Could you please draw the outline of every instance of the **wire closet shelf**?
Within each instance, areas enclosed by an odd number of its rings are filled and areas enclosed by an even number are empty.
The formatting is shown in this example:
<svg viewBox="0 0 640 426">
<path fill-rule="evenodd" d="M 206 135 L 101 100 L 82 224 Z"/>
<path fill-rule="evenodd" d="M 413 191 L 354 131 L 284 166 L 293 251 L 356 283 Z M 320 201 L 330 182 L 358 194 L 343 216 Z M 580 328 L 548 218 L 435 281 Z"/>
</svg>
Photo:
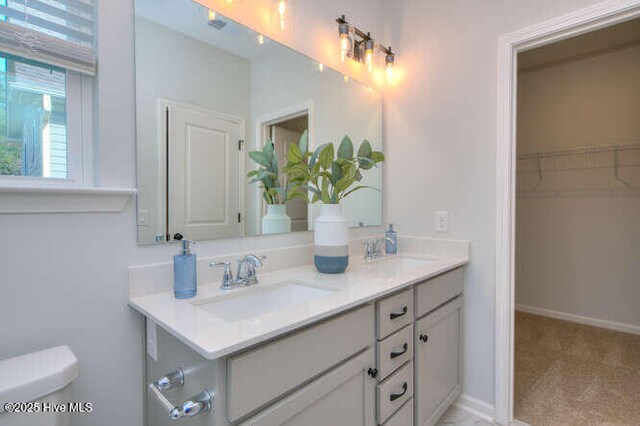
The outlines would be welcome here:
<svg viewBox="0 0 640 426">
<path fill-rule="evenodd" d="M 640 143 L 627 143 L 545 152 L 539 152 L 522 154 L 517 156 L 517 169 L 518 179 L 517 192 L 519 196 L 543 196 L 611 194 L 639 196 L 640 192 Z"/>
</svg>

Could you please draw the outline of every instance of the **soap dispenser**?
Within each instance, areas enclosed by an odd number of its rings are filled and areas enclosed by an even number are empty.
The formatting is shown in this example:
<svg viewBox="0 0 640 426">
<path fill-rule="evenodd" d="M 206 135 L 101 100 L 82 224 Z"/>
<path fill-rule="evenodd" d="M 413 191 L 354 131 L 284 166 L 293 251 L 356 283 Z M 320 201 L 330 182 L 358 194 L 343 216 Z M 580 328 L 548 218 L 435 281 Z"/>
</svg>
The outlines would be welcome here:
<svg viewBox="0 0 640 426">
<path fill-rule="evenodd" d="M 385 233 L 385 250 L 386 254 L 397 254 L 398 246 L 398 239 L 397 232 L 393 228 L 393 224 L 389 224 L 388 229 Z"/>
<path fill-rule="evenodd" d="M 197 282 L 196 255 L 190 252 L 190 244 L 194 242 L 184 238 L 180 233 L 176 233 L 173 239 L 181 242 L 182 246 L 180 253 L 174 256 L 173 260 L 174 278 L 174 294 L 177 299 L 187 299 L 195 296 L 197 291 Z"/>
</svg>

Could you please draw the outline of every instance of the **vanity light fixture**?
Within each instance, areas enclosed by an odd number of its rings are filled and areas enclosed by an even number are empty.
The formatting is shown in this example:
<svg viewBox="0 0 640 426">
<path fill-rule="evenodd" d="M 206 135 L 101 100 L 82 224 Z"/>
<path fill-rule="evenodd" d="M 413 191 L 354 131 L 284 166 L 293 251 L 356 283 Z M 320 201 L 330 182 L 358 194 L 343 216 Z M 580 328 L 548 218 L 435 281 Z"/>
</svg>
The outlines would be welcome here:
<svg viewBox="0 0 640 426">
<path fill-rule="evenodd" d="M 354 26 L 347 21 L 344 14 L 336 19 L 340 41 L 340 48 L 341 60 L 344 62 L 347 57 L 365 65 L 370 73 L 372 72 L 376 62 L 376 51 L 378 50 L 384 55 L 387 72 L 387 78 L 391 81 L 393 74 L 393 69 L 396 54 L 389 48 L 381 44 L 377 44 L 372 36 L 370 32 L 365 32 Z"/>
</svg>

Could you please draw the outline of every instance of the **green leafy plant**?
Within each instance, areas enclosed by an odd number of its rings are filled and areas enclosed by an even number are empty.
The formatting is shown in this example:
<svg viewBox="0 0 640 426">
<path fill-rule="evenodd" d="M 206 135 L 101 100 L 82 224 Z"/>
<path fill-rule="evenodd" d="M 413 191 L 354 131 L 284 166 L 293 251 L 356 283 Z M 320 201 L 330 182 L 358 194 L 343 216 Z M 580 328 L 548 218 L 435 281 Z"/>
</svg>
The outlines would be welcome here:
<svg viewBox="0 0 640 426">
<path fill-rule="evenodd" d="M 261 151 L 249 151 L 248 156 L 261 167 L 251 171 L 246 176 L 252 179 L 248 183 L 259 183 L 259 188 L 262 189 L 262 195 L 267 204 L 284 204 L 289 200 L 297 198 L 308 200 L 308 195 L 305 186 L 306 182 L 303 178 L 297 177 L 284 173 L 280 175 L 277 155 L 274 150 L 274 144 L 269 139 Z M 289 151 L 293 148 L 298 152 L 307 152 L 308 146 L 308 132 L 305 130 L 300 139 L 298 144 L 291 144 Z"/>
<path fill-rule="evenodd" d="M 378 166 L 384 159 L 383 153 L 379 151 L 373 151 L 369 142 L 364 139 L 354 156 L 354 146 L 349 136 L 344 136 L 336 152 L 333 144 L 329 143 L 319 146 L 312 154 L 293 145 L 289 148 L 287 165 L 284 170 L 295 182 L 302 183 L 302 187 L 313 194 L 311 202 L 321 201 L 325 204 L 336 204 L 351 194 L 359 190 L 367 188 L 376 189 L 372 187 L 363 185 L 357 185 L 363 178 L 362 172 Z"/>
</svg>

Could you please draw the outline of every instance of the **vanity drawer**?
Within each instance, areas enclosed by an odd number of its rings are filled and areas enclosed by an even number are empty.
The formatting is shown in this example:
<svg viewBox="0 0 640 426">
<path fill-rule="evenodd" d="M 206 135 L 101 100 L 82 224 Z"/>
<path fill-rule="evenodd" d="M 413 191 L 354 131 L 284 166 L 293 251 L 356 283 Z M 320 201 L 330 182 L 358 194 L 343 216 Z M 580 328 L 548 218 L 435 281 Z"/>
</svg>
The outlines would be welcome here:
<svg viewBox="0 0 640 426">
<path fill-rule="evenodd" d="M 452 299 L 463 292 L 463 268 L 461 267 L 431 279 L 421 284 L 415 285 L 416 299 L 416 317 L 419 318 L 446 302 Z"/>
<path fill-rule="evenodd" d="M 410 289 L 376 302 L 377 310 L 377 316 L 376 320 L 377 328 L 376 335 L 379 340 L 384 338 L 392 333 L 413 322 L 413 291 Z"/>
<path fill-rule="evenodd" d="M 376 391 L 377 413 L 377 419 L 379 424 L 383 423 L 394 413 L 408 400 L 413 396 L 413 362 L 409 362 L 399 370 L 381 383 L 377 385 Z"/>
<path fill-rule="evenodd" d="M 373 328 L 374 318 L 374 310 L 371 304 L 349 313 L 342 315 L 270 343 L 229 358 L 227 362 L 227 408 L 229 420 L 234 422 L 253 411 L 304 383 L 372 344 L 374 340 Z"/>
<path fill-rule="evenodd" d="M 376 353 L 377 367 L 381 381 L 405 363 L 413 358 L 413 324 L 411 324 L 381 341 L 376 343 Z"/>
<path fill-rule="evenodd" d="M 412 397 L 394 414 L 387 421 L 383 426 L 414 426 L 414 413 L 413 409 L 414 401 Z"/>
</svg>

